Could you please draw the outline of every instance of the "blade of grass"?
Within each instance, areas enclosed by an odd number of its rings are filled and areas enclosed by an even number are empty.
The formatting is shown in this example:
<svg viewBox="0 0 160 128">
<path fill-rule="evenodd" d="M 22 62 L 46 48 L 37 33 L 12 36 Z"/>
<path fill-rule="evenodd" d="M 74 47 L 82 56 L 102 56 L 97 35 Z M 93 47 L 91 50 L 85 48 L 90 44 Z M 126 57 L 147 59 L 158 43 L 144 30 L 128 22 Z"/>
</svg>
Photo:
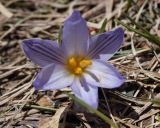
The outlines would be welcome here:
<svg viewBox="0 0 160 128">
<path fill-rule="evenodd" d="M 33 109 L 37 109 L 41 111 L 47 111 L 52 112 L 56 112 L 56 109 L 49 107 L 47 107 L 36 105 L 25 104 L 23 108 Z M 20 106 L 21 106 L 21 104 L 17 105 Z"/>
<path fill-rule="evenodd" d="M 131 6 L 131 5 L 133 2 L 133 0 L 126 0 L 128 1 L 127 6 L 127 12 L 128 10 Z"/>
<path fill-rule="evenodd" d="M 158 105 L 159 107 L 160 105 L 160 99 L 152 99 L 151 102 Z"/>
<path fill-rule="evenodd" d="M 132 24 L 136 25 L 136 27 L 140 29 L 149 34 L 149 32 L 140 25 L 137 23 L 130 17 L 126 14 L 124 14 L 126 18 L 128 18 L 131 22 Z"/>
<path fill-rule="evenodd" d="M 61 45 L 62 41 L 62 33 L 63 27 L 61 25 L 58 35 L 58 39 L 57 39 L 59 44 Z"/>
<path fill-rule="evenodd" d="M 120 51 L 116 52 L 114 56 L 111 58 L 116 58 L 128 55 L 132 53 L 132 51 L 130 50 L 123 50 L 125 51 Z M 144 49 L 140 48 L 136 48 L 137 53 L 138 52 Z"/>
<path fill-rule="evenodd" d="M 100 34 L 104 32 L 105 32 L 106 25 L 107 23 L 107 19 L 105 18 L 99 31 L 98 34 Z"/>
<path fill-rule="evenodd" d="M 114 128 L 118 128 L 118 126 L 113 122 L 112 121 L 111 119 L 110 119 L 105 115 L 99 111 L 93 108 L 89 105 L 80 99 L 72 95 L 67 93 L 68 96 L 74 100 L 74 101 L 88 109 L 90 111 L 94 113 L 98 116 L 108 124 Z"/>
<path fill-rule="evenodd" d="M 118 20 L 117 21 L 117 22 L 125 27 L 130 31 L 132 31 L 142 36 L 151 41 L 151 42 L 156 44 L 160 46 L 160 38 L 156 36 L 152 35 L 149 33 L 143 32 L 145 31 L 141 31 L 137 29 L 135 29 L 133 28 Z"/>
</svg>

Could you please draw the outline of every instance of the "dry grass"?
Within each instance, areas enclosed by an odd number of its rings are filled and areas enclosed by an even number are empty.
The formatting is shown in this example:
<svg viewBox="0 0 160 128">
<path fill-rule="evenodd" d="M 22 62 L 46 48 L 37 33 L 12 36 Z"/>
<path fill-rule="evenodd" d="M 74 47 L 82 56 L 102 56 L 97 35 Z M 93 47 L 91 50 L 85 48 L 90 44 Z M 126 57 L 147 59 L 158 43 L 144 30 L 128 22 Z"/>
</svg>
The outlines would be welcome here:
<svg viewBox="0 0 160 128">
<path fill-rule="evenodd" d="M 119 19 L 130 26 L 130 21 L 126 18 L 124 14 L 128 14 L 132 18 L 146 30 L 155 35 L 160 36 L 160 1 L 156 0 L 133 0 L 136 2 L 127 9 L 127 1 L 117 0 L 85 0 L 81 1 L 57 0 L 21 0 L 2 0 L 0 4 L 0 87 L 0 127 L 10 128 L 14 127 L 23 128 L 42 127 L 42 123 L 53 121 L 58 122 L 62 125 L 58 127 L 73 128 L 77 127 L 86 128 L 107 128 L 108 126 L 94 114 L 78 112 L 73 109 L 73 105 L 66 95 L 63 94 L 62 91 L 56 91 L 38 92 L 33 89 L 32 83 L 39 67 L 32 64 L 25 58 L 20 48 L 20 44 L 23 39 L 37 37 L 45 39 L 57 39 L 59 31 L 64 21 L 74 9 L 79 10 L 87 21 L 90 32 L 94 35 L 100 28 L 105 18 L 109 19 L 106 26 L 106 31 L 110 30 L 118 26 L 118 25 L 115 19 Z M 99 110 L 108 116 L 110 116 L 112 120 L 119 124 L 120 128 L 160 128 L 160 110 L 158 105 L 151 103 L 149 99 L 160 99 L 160 63 L 159 46 L 154 45 L 146 39 L 132 32 L 125 30 L 125 42 L 120 50 L 110 61 L 110 63 L 114 64 L 127 79 L 125 83 L 121 88 L 114 90 L 109 90 L 105 89 L 103 94 L 99 89 L 99 95 L 100 101 L 99 106 Z M 54 113 L 60 111 L 61 118 Z M 66 109 L 63 115 L 61 109 L 65 107 Z M 55 121 L 55 115 L 59 120 Z M 63 91 L 70 91 L 68 88 Z M 51 127 L 56 128 L 56 126 Z"/>
</svg>

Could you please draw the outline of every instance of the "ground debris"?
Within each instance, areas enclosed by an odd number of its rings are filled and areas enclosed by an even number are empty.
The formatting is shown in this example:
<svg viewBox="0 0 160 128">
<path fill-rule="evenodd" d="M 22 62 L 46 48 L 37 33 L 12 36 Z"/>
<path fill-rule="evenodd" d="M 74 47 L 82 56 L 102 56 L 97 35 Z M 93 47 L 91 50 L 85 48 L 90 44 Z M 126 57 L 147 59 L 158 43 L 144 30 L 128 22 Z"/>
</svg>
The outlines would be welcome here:
<svg viewBox="0 0 160 128">
<path fill-rule="evenodd" d="M 77 128 L 108 128 L 110 127 L 106 124 L 94 114 L 77 112 L 74 108 L 72 102 L 63 91 L 70 92 L 70 90 L 68 89 L 52 91 L 35 91 L 32 84 L 36 75 L 40 68 L 36 65 L 31 64 L 24 56 L 20 45 L 23 39 L 34 38 L 38 38 L 58 40 L 58 34 L 62 26 L 64 21 L 71 13 L 74 9 L 79 10 L 87 21 L 88 28 L 91 34 L 94 35 L 99 31 L 104 20 L 107 19 L 105 31 L 108 31 L 120 26 L 116 20 L 118 19 L 129 26 L 136 28 L 136 26 L 126 17 L 125 13 L 146 30 L 152 34 L 160 37 L 160 19 L 159 15 L 160 11 L 159 7 L 160 3 L 158 0 L 144 1 L 133 0 L 131 5 L 128 4 L 127 0 L 74 0 L 71 1 L 67 0 L 21 0 L 2 0 L 0 3 L 0 27 L 0 127 L 7 128 L 24 128 L 28 127 L 51 128 Z M 160 86 L 160 47 L 154 44 L 143 37 L 125 29 L 125 42 L 121 48 L 109 62 L 115 65 L 126 78 L 126 82 L 120 88 L 113 90 L 104 89 L 104 93 L 99 89 L 99 110 L 116 122 L 120 128 L 160 128 L 160 104 L 151 103 L 151 99 L 159 100 Z M 107 99 L 108 105 L 105 104 Z"/>
</svg>

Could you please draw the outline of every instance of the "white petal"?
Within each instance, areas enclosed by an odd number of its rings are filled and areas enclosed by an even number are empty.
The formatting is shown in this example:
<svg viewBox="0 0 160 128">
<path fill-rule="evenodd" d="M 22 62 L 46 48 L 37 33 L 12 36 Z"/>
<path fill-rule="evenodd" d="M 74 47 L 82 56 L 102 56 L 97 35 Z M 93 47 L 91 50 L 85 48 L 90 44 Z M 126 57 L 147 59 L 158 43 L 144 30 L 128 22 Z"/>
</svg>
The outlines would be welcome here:
<svg viewBox="0 0 160 128">
<path fill-rule="evenodd" d="M 36 79 L 34 83 L 35 88 L 38 89 L 48 90 L 53 89 L 60 89 L 68 86 L 72 84 L 74 79 L 74 77 L 68 73 L 64 67 L 60 65 L 50 65 L 42 69 L 42 71 L 38 74 Z"/>
<path fill-rule="evenodd" d="M 106 62 L 94 60 L 92 64 L 88 69 L 87 67 L 87 71 L 95 75 L 96 77 L 99 81 L 97 81 L 92 77 L 90 76 L 92 75 L 84 74 L 85 80 L 86 78 L 87 83 L 90 83 L 92 85 L 105 88 L 116 88 L 120 86 L 121 86 L 124 81 L 124 77 L 122 77 L 120 73 L 110 64 L 104 63 Z"/>
</svg>

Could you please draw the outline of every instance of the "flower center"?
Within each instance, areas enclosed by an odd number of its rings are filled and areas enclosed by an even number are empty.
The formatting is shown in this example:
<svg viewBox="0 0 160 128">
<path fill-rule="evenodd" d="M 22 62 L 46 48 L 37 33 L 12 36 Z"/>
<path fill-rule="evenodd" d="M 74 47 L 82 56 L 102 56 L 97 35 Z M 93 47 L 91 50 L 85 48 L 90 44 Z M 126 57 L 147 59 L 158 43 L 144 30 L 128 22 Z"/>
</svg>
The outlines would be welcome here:
<svg viewBox="0 0 160 128">
<path fill-rule="evenodd" d="M 92 64 L 92 61 L 87 59 L 81 59 L 80 57 L 74 58 L 76 57 L 70 57 L 68 60 L 67 64 L 67 68 L 69 71 L 71 73 L 75 75 L 80 75 L 84 72 L 86 68 Z"/>
</svg>

